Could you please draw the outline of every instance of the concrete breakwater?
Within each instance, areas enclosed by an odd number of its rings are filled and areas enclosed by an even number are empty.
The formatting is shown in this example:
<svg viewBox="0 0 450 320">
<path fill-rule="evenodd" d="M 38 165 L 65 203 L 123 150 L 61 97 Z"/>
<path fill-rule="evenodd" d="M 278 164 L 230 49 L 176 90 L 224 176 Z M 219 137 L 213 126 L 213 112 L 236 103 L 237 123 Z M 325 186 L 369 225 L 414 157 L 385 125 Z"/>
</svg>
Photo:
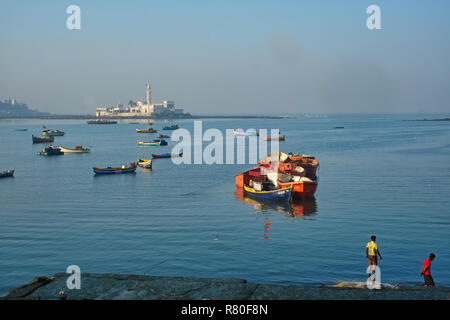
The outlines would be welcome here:
<svg viewBox="0 0 450 320">
<path fill-rule="evenodd" d="M 64 298 L 68 300 L 80 300 L 84 299 L 103 300 L 202 300 L 206 299 L 225 300 L 406 300 L 448 300 L 450 296 L 450 288 L 442 287 L 429 288 L 417 286 L 389 286 L 379 290 L 370 290 L 366 288 L 359 282 L 338 282 L 333 285 L 312 286 L 300 285 L 285 285 L 249 283 L 243 279 L 200 278 L 113 274 L 104 274 L 82 273 L 81 289 L 68 290 L 66 282 L 69 276 L 65 273 L 58 273 L 51 277 L 41 276 L 26 284 L 11 290 L 3 299 L 22 299 L 33 300 L 40 299 L 44 300 L 61 299 L 60 291 L 64 291 Z"/>
</svg>

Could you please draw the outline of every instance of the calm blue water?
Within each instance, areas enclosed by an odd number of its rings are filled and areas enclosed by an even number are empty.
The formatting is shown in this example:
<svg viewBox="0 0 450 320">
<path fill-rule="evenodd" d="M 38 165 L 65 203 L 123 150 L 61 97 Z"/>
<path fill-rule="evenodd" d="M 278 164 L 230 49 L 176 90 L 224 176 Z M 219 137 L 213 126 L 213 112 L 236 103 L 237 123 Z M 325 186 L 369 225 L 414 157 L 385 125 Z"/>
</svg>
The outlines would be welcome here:
<svg viewBox="0 0 450 320">
<path fill-rule="evenodd" d="M 87 125 L 85 121 L 53 120 L 0 120 L 0 169 L 16 168 L 15 178 L 0 179 L 0 294 L 39 275 L 49 275 L 65 271 L 68 265 L 78 264 L 83 272 L 112 272 L 161 275 L 244 278 L 253 282 L 288 284 L 313 284 L 330 283 L 336 280 L 365 280 L 366 262 L 364 248 L 371 234 L 377 234 L 381 255 L 382 282 L 409 284 L 422 282 L 418 275 L 422 263 L 431 251 L 438 255 L 431 268 L 437 284 L 450 285 L 450 210 L 449 205 L 450 183 L 450 122 L 403 122 L 399 120 L 421 118 L 426 116 L 403 115 L 351 116 L 347 115 L 273 120 L 260 119 L 222 120 L 203 120 L 203 128 L 280 128 L 288 139 L 280 144 L 281 151 L 316 155 L 320 162 L 320 180 L 316 200 L 296 205 L 295 214 L 289 214 L 289 208 L 261 205 L 255 201 L 236 198 L 234 175 L 252 167 L 252 165 L 175 165 L 168 159 L 155 159 L 153 172 L 138 168 L 136 175 L 93 176 L 92 166 L 120 165 L 154 153 L 169 152 L 173 142 L 167 147 L 138 147 L 135 141 L 146 136 L 135 134 L 135 128 L 143 126 L 122 123 L 117 125 Z M 39 134 L 44 123 L 49 128 L 64 130 L 67 135 L 55 138 L 55 144 L 71 147 L 76 145 L 91 146 L 92 153 L 48 157 L 35 155 L 44 145 L 31 143 L 31 133 Z M 182 127 L 192 130 L 193 120 L 178 121 Z M 28 128 L 28 132 L 17 132 L 15 128 Z M 165 122 L 156 122 L 155 127 L 159 130 Z M 334 126 L 345 126 L 344 130 L 334 130 Z"/>
</svg>

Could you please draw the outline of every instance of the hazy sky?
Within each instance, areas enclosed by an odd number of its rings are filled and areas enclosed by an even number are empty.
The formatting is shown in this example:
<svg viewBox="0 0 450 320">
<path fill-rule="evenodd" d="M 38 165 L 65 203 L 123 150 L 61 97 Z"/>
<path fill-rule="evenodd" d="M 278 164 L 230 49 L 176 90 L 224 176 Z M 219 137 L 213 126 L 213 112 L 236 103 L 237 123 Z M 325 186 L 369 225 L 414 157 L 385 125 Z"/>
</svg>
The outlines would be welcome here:
<svg viewBox="0 0 450 320">
<path fill-rule="evenodd" d="M 151 84 L 153 102 L 169 99 L 192 113 L 262 113 L 343 112 L 450 112 L 450 1 L 400 1 L 361 0 L 357 1 L 312 1 L 224 0 L 136 1 L 64 0 L 44 1 L 0 0 L 0 99 L 15 98 L 43 111 L 71 114 L 93 114 L 97 106 L 117 104 L 144 98 L 146 82 Z M 368 30 L 366 26 L 366 8 L 372 4 L 380 5 L 382 30 Z M 66 7 L 76 3 L 81 9 L 81 30 L 67 30 L 66 25 Z"/>
</svg>

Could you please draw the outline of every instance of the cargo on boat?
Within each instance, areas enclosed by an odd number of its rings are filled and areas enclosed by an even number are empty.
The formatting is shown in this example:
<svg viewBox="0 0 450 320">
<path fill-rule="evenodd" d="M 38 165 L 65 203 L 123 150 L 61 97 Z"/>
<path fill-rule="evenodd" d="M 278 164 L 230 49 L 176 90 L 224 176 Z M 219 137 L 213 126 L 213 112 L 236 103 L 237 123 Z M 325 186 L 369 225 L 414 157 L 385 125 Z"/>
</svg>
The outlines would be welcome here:
<svg viewBox="0 0 450 320">
<path fill-rule="evenodd" d="M 52 142 L 54 141 L 54 137 L 53 136 L 47 137 L 37 137 L 33 135 L 32 134 L 32 138 L 33 144 L 38 143 L 47 143 Z"/>
<path fill-rule="evenodd" d="M 13 177 L 14 173 L 14 170 L 7 170 L 3 171 L 0 171 L 0 178 Z"/>
<path fill-rule="evenodd" d="M 39 152 L 38 151 L 38 155 L 44 155 L 49 156 L 58 155 L 62 155 L 65 153 L 58 147 L 53 146 L 50 146 L 46 147 Z"/>
<path fill-rule="evenodd" d="M 281 153 L 269 155 L 264 159 L 259 161 L 258 166 L 240 174 L 236 175 L 236 189 L 249 193 L 246 187 L 258 186 L 258 188 L 262 187 L 260 191 L 264 191 L 270 189 L 279 189 L 292 188 L 292 197 L 300 199 L 305 199 L 314 197 L 318 184 L 318 179 L 316 175 L 319 163 L 314 157 L 305 155 L 301 156 L 290 154 Z M 269 189 L 267 186 L 271 186 Z"/>
<path fill-rule="evenodd" d="M 131 173 L 135 173 L 136 169 L 136 163 L 132 163 L 128 166 L 123 165 L 120 167 L 107 167 L 105 168 L 93 167 L 93 170 L 95 174 L 118 174 Z"/>
</svg>

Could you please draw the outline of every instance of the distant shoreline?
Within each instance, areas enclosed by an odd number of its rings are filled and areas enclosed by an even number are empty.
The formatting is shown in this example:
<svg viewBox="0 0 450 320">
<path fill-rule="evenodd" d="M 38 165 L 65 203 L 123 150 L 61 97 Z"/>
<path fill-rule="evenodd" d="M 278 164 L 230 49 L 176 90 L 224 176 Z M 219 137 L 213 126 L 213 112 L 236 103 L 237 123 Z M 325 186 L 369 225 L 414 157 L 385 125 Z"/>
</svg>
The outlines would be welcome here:
<svg viewBox="0 0 450 320">
<path fill-rule="evenodd" d="M 450 118 L 442 118 L 440 119 L 421 119 L 405 120 L 401 120 L 404 121 L 450 121 Z"/>
<path fill-rule="evenodd" d="M 188 117 L 159 117 L 155 118 L 149 117 L 112 117 L 98 118 L 93 115 L 51 115 L 47 116 L 35 116 L 13 117 L 15 116 L 7 117 L 0 117 L 0 120 L 7 119 L 31 119 L 54 120 L 94 120 L 98 119 L 113 120 L 167 120 L 200 119 L 285 119 L 290 117 L 282 116 L 260 116 L 238 115 L 192 115 Z"/>
</svg>

